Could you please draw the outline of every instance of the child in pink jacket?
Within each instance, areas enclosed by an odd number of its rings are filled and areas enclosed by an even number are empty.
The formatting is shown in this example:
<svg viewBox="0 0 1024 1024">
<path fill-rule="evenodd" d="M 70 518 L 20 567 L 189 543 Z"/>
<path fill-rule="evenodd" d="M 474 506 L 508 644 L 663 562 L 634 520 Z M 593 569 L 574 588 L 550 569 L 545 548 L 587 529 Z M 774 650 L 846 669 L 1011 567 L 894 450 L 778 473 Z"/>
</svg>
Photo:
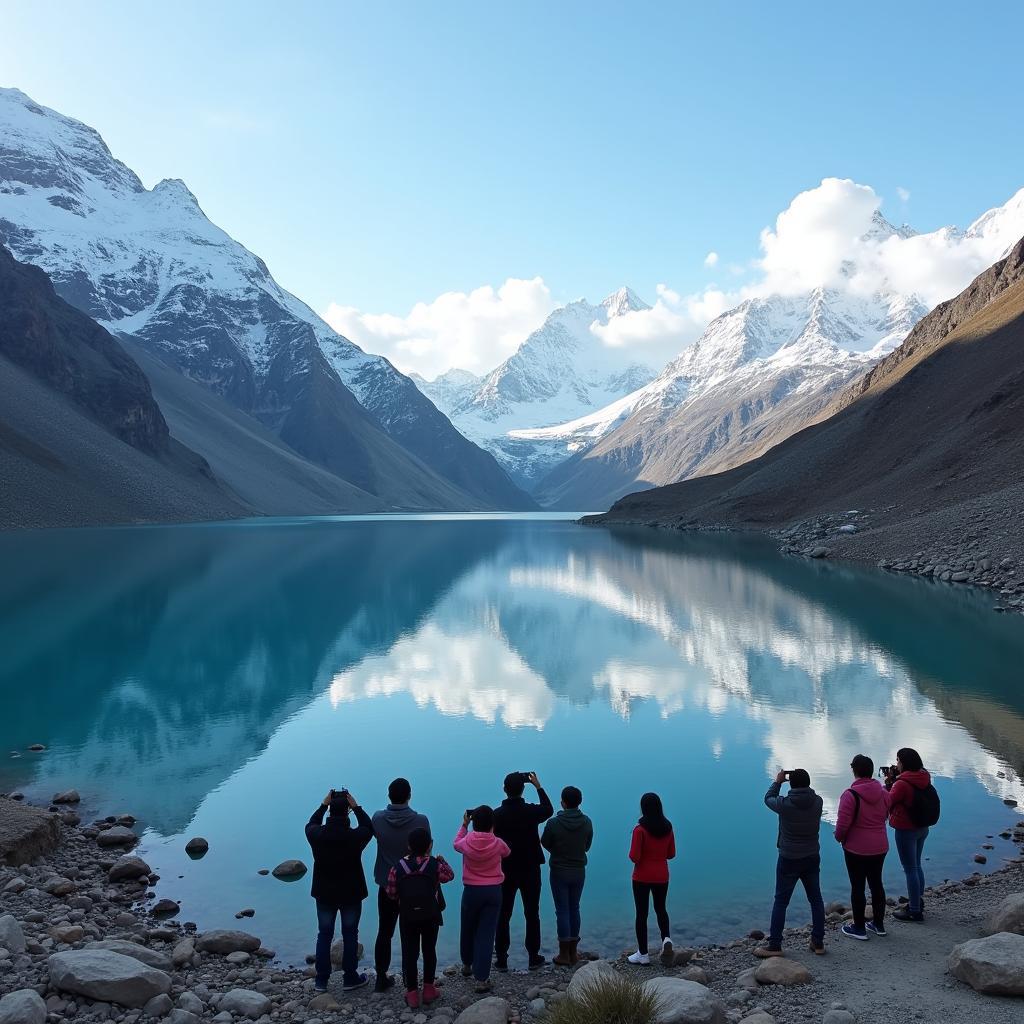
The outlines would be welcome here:
<svg viewBox="0 0 1024 1024">
<path fill-rule="evenodd" d="M 851 906 L 854 921 L 842 927 L 843 935 L 858 940 L 866 940 L 872 935 L 886 936 L 884 924 L 886 900 L 882 879 L 883 864 L 889 847 L 886 828 L 890 805 L 890 794 L 874 777 L 874 764 L 868 756 L 859 754 L 850 762 L 855 781 L 840 797 L 835 834 L 836 840 L 842 844 L 851 886 Z M 871 891 L 873 920 L 866 923 L 865 882 Z"/>
<path fill-rule="evenodd" d="M 511 853 L 508 845 L 493 834 L 494 814 L 490 806 L 482 805 L 466 813 L 454 841 L 454 849 L 462 855 L 464 889 L 462 898 L 460 944 L 464 976 L 474 976 L 476 992 L 487 992 L 491 986 L 489 977 L 497 923 L 502 901 L 502 884 L 505 879 L 501 861 Z M 467 831 L 471 821 L 474 831 Z"/>
</svg>

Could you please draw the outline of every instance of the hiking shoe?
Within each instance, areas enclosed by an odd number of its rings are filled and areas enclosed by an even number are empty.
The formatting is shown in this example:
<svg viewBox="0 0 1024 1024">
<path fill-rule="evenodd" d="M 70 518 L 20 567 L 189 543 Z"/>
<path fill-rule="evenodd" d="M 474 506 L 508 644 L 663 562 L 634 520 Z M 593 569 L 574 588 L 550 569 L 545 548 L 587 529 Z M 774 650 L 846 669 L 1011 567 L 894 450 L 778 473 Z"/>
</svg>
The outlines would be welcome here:
<svg viewBox="0 0 1024 1024">
<path fill-rule="evenodd" d="M 922 911 L 915 912 L 910 910 L 909 907 L 901 907 L 892 914 L 893 918 L 899 921 L 908 922 L 923 922 L 925 918 Z"/>
<path fill-rule="evenodd" d="M 509 969 L 507 958 L 496 958 L 494 962 L 494 969 L 502 973 L 507 973 Z"/>
<path fill-rule="evenodd" d="M 766 959 L 776 957 L 781 957 L 784 955 L 781 947 L 775 947 L 771 945 L 757 947 L 752 951 L 754 956 L 762 959 Z"/>
<path fill-rule="evenodd" d="M 649 954 L 637 951 L 626 957 L 627 963 L 634 965 L 649 965 L 650 961 Z"/>
<path fill-rule="evenodd" d="M 827 951 L 823 942 L 817 942 L 812 938 L 809 943 L 809 947 L 810 951 L 819 956 L 826 955 Z"/>
<path fill-rule="evenodd" d="M 482 981 L 477 981 L 474 987 L 475 993 L 481 994 L 486 993 L 492 990 L 493 984 L 490 979 Z"/>
<path fill-rule="evenodd" d="M 842 926 L 841 930 L 842 934 L 852 939 L 863 941 L 867 941 L 869 938 L 866 927 L 859 929 L 851 923 L 847 923 Z"/>
<path fill-rule="evenodd" d="M 866 930 L 871 933 L 877 936 L 884 937 L 888 935 L 883 923 L 868 922 L 866 925 Z"/>
<path fill-rule="evenodd" d="M 528 969 L 532 971 L 542 967 L 547 961 L 543 955 L 538 954 L 530 957 L 528 963 Z"/>
<path fill-rule="evenodd" d="M 314 991 L 319 994 L 328 992 L 328 989 L 326 985 L 320 986 L 322 985 L 314 985 Z"/>
<path fill-rule="evenodd" d="M 368 982 L 368 976 L 364 973 L 360 973 L 355 980 L 343 982 L 343 991 L 351 991 L 365 986 Z"/>
<path fill-rule="evenodd" d="M 374 989 L 374 993 L 382 993 L 387 991 L 393 987 L 396 983 L 394 977 L 386 974 L 378 974 L 375 982 Z"/>
<path fill-rule="evenodd" d="M 410 1009 L 418 1009 L 420 1005 L 420 998 L 418 990 L 414 989 L 415 990 L 408 990 L 405 994 L 405 1001 Z"/>
<path fill-rule="evenodd" d="M 461 969 L 461 973 L 463 977 L 468 977 L 472 976 L 472 966 L 469 964 L 463 964 Z"/>
<path fill-rule="evenodd" d="M 664 938 L 660 958 L 662 965 L 666 967 L 670 967 L 674 966 L 675 960 L 675 954 L 673 944 L 670 938 Z"/>
<path fill-rule="evenodd" d="M 422 994 L 422 1004 L 427 1005 L 436 1001 L 441 998 L 441 993 L 433 983 L 424 983 Z"/>
</svg>

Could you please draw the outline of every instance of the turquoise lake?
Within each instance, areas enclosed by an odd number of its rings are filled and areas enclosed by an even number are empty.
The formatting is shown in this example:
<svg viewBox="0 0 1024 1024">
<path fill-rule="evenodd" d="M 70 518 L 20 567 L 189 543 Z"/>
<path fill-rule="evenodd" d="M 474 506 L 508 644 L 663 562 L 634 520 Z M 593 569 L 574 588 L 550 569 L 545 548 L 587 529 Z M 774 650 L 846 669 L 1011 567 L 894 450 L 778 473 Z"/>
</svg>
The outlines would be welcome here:
<svg viewBox="0 0 1024 1024">
<path fill-rule="evenodd" d="M 428 516 L 269 520 L 221 524 L 0 534 L 0 788 L 43 802 L 61 788 L 80 789 L 83 818 L 128 811 L 138 817 L 144 856 L 162 877 L 157 894 L 182 900 L 180 920 L 234 928 L 237 909 L 257 909 L 245 926 L 291 963 L 312 951 L 316 925 L 307 877 L 291 885 L 256 873 L 290 857 L 311 861 L 302 828 L 327 788 L 347 785 L 370 812 L 385 804 L 387 782 L 401 774 L 412 780 L 414 806 L 430 815 L 438 849 L 459 865 L 450 845 L 465 806 L 499 801 L 501 779 L 510 770 L 536 770 L 555 802 L 563 785 L 580 785 L 596 834 L 583 905 L 584 945 L 614 952 L 633 945 L 628 843 L 643 791 L 659 791 L 675 827 L 680 854 L 672 866 L 669 908 L 677 941 L 720 941 L 767 924 L 774 878 L 776 820 L 761 801 L 776 768 L 807 767 L 831 819 L 855 752 L 887 764 L 901 745 L 918 747 L 943 797 L 943 817 L 925 848 L 930 882 L 997 867 L 1017 849 L 997 834 L 1020 818 L 1004 799 L 1024 801 L 1024 618 L 993 614 L 991 597 L 970 590 L 780 555 L 761 538 L 586 527 L 548 516 Z M 840 849 L 823 827 L 823 879 L 827 899 L 849 898 Z M 443 963 L 457 949 L 457 879 L 441 940 Z M 210 841 L 208 856 L 192 862 L 182 848 L 196 834 Z M 365 903 L 360 938 L 372 948 L 376 902 Z M 904 892 L 894 851 L 886 869 L 890 893 Z M 523 965 L 521 915 L 513 920 L 513 963 Z M 546 951 L 555 935 L 547 889 L 542 905 Z M 986 841 L 995 845 L 982 869 L 972 861 Z M 807 919 L 798 893 L 790 923 Z"/>
</svg>

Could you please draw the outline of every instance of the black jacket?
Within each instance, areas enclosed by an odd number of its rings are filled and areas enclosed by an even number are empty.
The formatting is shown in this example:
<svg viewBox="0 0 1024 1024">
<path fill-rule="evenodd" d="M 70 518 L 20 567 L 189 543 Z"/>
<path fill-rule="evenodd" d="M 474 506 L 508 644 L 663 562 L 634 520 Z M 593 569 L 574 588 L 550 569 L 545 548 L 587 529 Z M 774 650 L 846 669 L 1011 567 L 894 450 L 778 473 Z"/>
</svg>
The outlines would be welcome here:
<svg viewBox="0 0 1024 1024">
<path fill-rule="evenodd" d="M 550 868 L 553 873 L 576 874 L 583 876 L 588 859 L 587 854 L 593 841 L 593 826 L 590 818 L 577 808 L 562 810 L 546 823 L 541 839 L 542 846 L 549 851 Z"/>
<path fill-rule="evenodd" d="M 544 789 L 538 788 L 539 804 L 529 804 L 522 797 L 506 798 L 494 812 L 494 834 L 503 840 L 510 848 L 510 855 L 501 862 L 506 875 L 523 868 L 542 865 L 545 861 L 538 833 L 538 826 L 552 816 L 554 809 Z"/>
<path fill-rule="evenodd" d="M 791 788 L 787 796 L 780 796 L 781 783 L 773 782 L 765 797 L 765 805 L 779 815 L 779 828 L 777 845 L 781 857 L 788 859 L 800 859 L 820 854 L 819 831 L 823 808 L 822 798 L 811 788 Z"/>
<path fill-rule="evenodd" d="M 373 834 L 370 818 L 360 806 L 353 809 L 357 824 L 352 828 L 348 816 L 330 816 L 324 824 L 323 819 L 327 808 L 320 804 L 311 816 L 305 828 L 306 837 L 312 850 L 314 862 L 311 893 L 315 899 L 339 907 L 359 903 L 368 895 L 361 857 Z"/>
</svg>

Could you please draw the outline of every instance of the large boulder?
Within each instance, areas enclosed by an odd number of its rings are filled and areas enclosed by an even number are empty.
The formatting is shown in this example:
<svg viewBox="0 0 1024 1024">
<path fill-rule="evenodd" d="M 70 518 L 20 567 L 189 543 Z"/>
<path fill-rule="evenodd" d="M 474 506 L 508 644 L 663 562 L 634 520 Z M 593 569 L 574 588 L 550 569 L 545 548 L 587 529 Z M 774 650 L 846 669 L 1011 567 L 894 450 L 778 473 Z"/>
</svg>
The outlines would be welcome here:
<svg viewBox="0 0 1024 1024">
<path fill-rule="evenodd" d="M 38 808 L 24 805 L 16 800 L 0 797 L 0 864 L 19 865 L 31 862 L 37 857 L 47 854 L 54 850 L 60 841 L 61 827 L 59 817 Z"/>
<path fill-rule="evenodd" d="M 226 1011 L 250 1019 L 257 1019 L 270 1011 L 271 1005 L 271 999 L 262 993 L 248 989 L 235 988 L 229 991 L 221 999 L 218 1005 L 218 1012 Z"/>
<path fill-rule="evenodd" d="M 1002 932 L 986 937 L 967 941 L 954 947 L 948 959 L 949 970 L 953 975 L 979 992 L 997 995 L 1024 995 L 1024 935 L 1007 932 Z"/>
<path fill-rule="evenodd" d="M 190 963 L 196 951 L 195 942 L 195 937 L 188 936 L 182 939 L 174 946 L 171 957 L 174 968 L 181 968 Z"/>
<path fill-rule="evenodd" d="M 462 1011 L 456 1019 L 454 1024 L 507 1024 L 510 1014 L 509 1004 L 504 998 L 491 996 L 478 1000 Z"/>
<path fill-rule="evenodd" d="M 26 948 L 26 941 L 21 925 L 11 914 L 0 915 L 0 946 L 15 954 L 25 953 Z"/>
<path fill-rule="evenodd" d="M 97 1001 L 110 1002 L 132 1008 L 141 1008 L 154 996 L 169 991 L 171 984 L 169 975 L 146 965 L 136 959 L 110 950 L 100 949 L 84 949 L 55 953 L 48 958 L 50 981 L 55 988 Z"/>
<path fill-rule="evenodd" d="M 726 1017 L 724 1006 L 707 987 L 696 982 L 674 977 L 660 976 L 646 981 L 643 986 L 644 991 L 655 996 L 659 1007 L 656 1020 L 659 1024 L 724 1024 Z"/>
<path fill-rule="evenodd" d="M 233 952 L 240 951 L 251 953 L 255 952 L 261 945 L 260 939 L 244 931 L 228 929 L 215 929 L 200 934 L 196 939 L 196 948 L 200 951 L 225 955 Z"/>
<path fill-rule="evenodd" d="M 754 978 L 759 983 L 786 986 L 805 984 L 813 980 L 809 970 L 801 964 L 783 957 L 776 957 L 764 961 L 755 969 Z"/>
<path fill-rule="evenodd" d="M 118 858 L 108 871 L 108 881 L 113 882 L 136 879 L 152 874 L 150 866 L 141 858 L 135 855 L 125 854 Z"/>
<path fill-rule="evenodd" d="M 992 935 L 1004 932 L 1024 934 L 1024 893 L 1013 893 L 1006 896 L 987 921 L 985 935 Z"/>
<path fill-rule="evenodd" d="M 166 954 L 134 942 L 118 939 L 95 940 L 86 944 L 84 948 L 89 949 L 104 949 L 131 957 L 149 966 L 166 973 L 171 972 L 173 968 L 172 959 Z"/>
<path fill-rule="evenodd" d="M 45 1024 L 47 1017 L 46 1005 L 38 993 L 31 989 L 22 989 L 8 993 L 0 999 L 0 1024 Z"/>
<path fill-rule="evenodd" d="M 282 880 L 293 881 L 298 879 L 305 875 L 308 869 L 306 865 L 300 860 L 294 859 L 290 859 L 282 862 L 275 867 L 272 872 L 273 876 Z"/>
<path fill-rule="evenodd" d="M 567 997 L 572 998 L 579 998 L 589 986 L 605 978 L 617 979 L 618 973 L 612 965 L 603 959 L 586 963 L 575 971 L 567 989 Z"/>
</svg>

